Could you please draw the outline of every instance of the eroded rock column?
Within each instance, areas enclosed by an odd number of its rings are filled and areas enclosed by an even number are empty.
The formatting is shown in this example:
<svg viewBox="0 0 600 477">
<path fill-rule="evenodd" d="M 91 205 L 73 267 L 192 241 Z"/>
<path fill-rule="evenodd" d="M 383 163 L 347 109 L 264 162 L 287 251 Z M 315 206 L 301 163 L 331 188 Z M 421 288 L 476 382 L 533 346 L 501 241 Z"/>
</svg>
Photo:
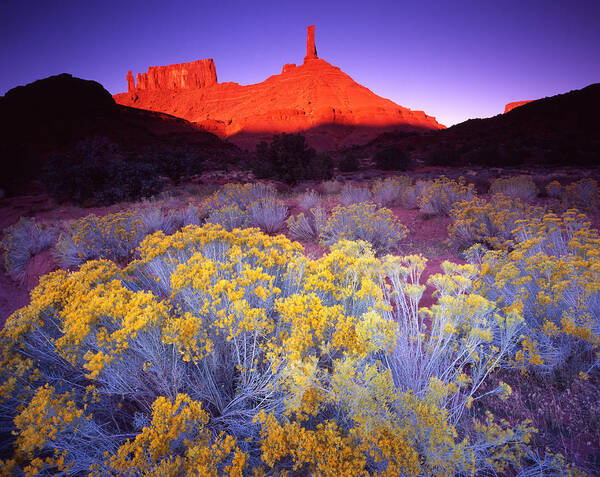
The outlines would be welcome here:
<svg viewBox="0 0 600 477">
<path fill-rule="evenodd" d="M 318 58 L 317 54 L 317 50 L 315 44 L 315 27 L 316 26 L 312 25 L 307 27 L 307 51 L 306 56 L 304 60 L 305 61 L 312 59 L 316 59 Z"/>
</svg>

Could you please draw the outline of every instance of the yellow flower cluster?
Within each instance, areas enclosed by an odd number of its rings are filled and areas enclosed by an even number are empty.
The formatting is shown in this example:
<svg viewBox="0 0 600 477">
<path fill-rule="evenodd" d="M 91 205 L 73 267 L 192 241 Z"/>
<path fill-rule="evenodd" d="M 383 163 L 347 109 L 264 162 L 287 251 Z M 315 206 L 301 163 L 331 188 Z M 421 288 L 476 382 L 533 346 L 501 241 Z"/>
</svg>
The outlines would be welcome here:
<svg viewBox="0 0 600 477">
<path fill-rule="evenodd" d="M 525 365 L 541 366 L 547 370 L 564 365 L 569 361 L 576 367 L 581 367 L 583 356 L 570 356 L 582 346 L 588 351 L 596 352 L 599 346 L 598 323 L 593 311 L 594 304 L 600 295 L 600 268 L 598 264 L 600 253 L 600 237 L 581 214 L 572 209 L 561 216 L 549 214 L 518 221 L 512 251 L 488 252 L 482 258 L 482 271 L 479 292 L 500 302 L 504 312 L 508 315 L 515 312 L 524 316 L 526 326 L 521 350 L 514 356 L 525 371 Z"/>
<path fill-rule="evenodd" d="M 304 251 L 300 244 L 289 241 L 284 235 L 271 236 L 263 235 L 257 228 L 237 229 L 229 231 L 218 225 L 208 223 L 201 227 L 190 225 L 172 235 L 166 236 L 161 232 L 150 235 L 140 244 L 140 251 L 141 259 L 132 263 L 133 269 L 137 265 L 146 263 L 158 257 L 165 258 L 177 257 L 179 253 L 185 252 L 189 255 L 183 257 L 179 260 L 172 259 L 177 262 L 186 261 L 195 252 L 205 252 L 204 247 L 210 244 L 214 247 L 221 245 L 226 248 L 237 246 L 249 256 L 257 261 L 257 265 L 267 268 L 274 266 L 284 266 L 290 261 L 290 257 Z"/>
<path fill-rule="evenodd" d="M 28 405 L 15 417 L 14 422 L 17 431 L 17 437 L 15 445 L 18 456 L 31 458 L 44 448 L 47 441 L 54 441 L 60 433 L 77 432 L 77 425 L 84 413 L 84 409 L 79 409 L 68 393 L 61 395 L 56 395 L 53 387 L 47 384 L 42 387 L 38 388 Z"/>
<path fill-rule="evenodd" d="M 350 240 L 362 240 L 370 242 L 374 249 L 381 253 L 385 253 L 398 246 L 399 242 L 407 235 L 407 228 L 399 222 L 391 210 L 386 208 L 379 208 L 374 204 L 363 202 L 346 207 L 338 206 L 334 209 L 326 224 L 321 232 L 321 240 L 325 245 L 330 246 L 343 239 Z"/>
<path fill-rule="evenodd" d="M 56 250 L 62 264 L 67 267 L 80 264 L 88 260 L 97 259 L 109 259 L 121 263 L 125 263 L 131 259 L 133 252 L 138 245 L 144 234 L 144 228 L 142 222 L 133 211 L 129 211 L 101 216 L 91 215 L 75 221 L 69 227 L 68 231 L 61 235 L 56 245 Z"/>
<path fill-rule="evenodd" d="M 225 475 L 230 476 L 242 476 L 247 463 L 247 454 L 239 450 L 233 437 L 224 433 L 214 437 L 206 426 L 209 421 L 209 415 L 202 407 L 201 403 L 192 400 L 185 394 L 178 394 L 173 400 L 159 396 L 152 405 L 152 422 L 137 435 L 133 441 L 129 440 L 119 447 L 115 454 L 107 457 L 105 464 L 111 473 L 118 475 L 128 475 L 134 472 L 141 475 L 170 476 L 192 475 L 215 476 Z M 176 455 L 176 447 L 180 441 L 185 441 L 185 456 Z M 103 475 L 99 470 L 95 475 Z"/>
<path fill-rule="evenodd" d="M 240 210 L 247 210 L 252 203 L 257 200 L 262 198 L 276 195 L 276 191 L 273 187 L 258 183 L 248 183 L 244 184 L 228 183 L 205 199 L 203 204 L 203 208 L 208 211 L 228 206 L 235 204 Z"/>
<path fill-rule="evenodd" d="M 375 181 L 371 188 L 373 199 L 374 202 L 384 206 L 399 205 L 402 199 L 403 193 L 412 185 L 412 179 L 408 176 L 394 176 Z"/>
<path fill-rule="evenodd" d="M 263 462 L 276 470 L 290 460 L 294 471 L 309 473 L 313 475 L 384 476 L 407 475 L 411 476 L 426 475 L 440 476 L 451 475 L 461 471 L 471 473 L 475 468 L 473 464 L 474 455 L 468 450 L 468 440 L 458 441 L 455 429 L 449 425 L 445 411 L 439 406 L 440 394 L 448 392 L 440 382 L 433 383 L 424 399 L 419 399 L 412 394 L 395 392 L 389 374 L 379 372 L 375 366 L 362 367 L 358 361 L 345 359 L 336 363 L 331 400 L 338 401 L 350 419 L 351 425 L 349 429 L 341 428 L 335 420 L 322 421 L 313 426 L 300 420 L 279 422 L 273 415 L 259 414 L 256 419 L 261 423 L 261 448 Z M 378 470 L 373 472 L 372 465 Z"/>
<path fill-rule="evenodd" d="M 453 207 L 458 202 L 471 200 L 476 195 L 473 183 L 468 185 L 462 177 L 457 181 L 448 178 L 444 176 L 440 177 L 428 182 L 423 185 L 419 200 L 419 208 L 422 213 L 430 215 L 449 215 Z"/>
<path fill-rule="evenodd" d="M 96 378 L 106 365 L 110 363 L 128 348 L 131 341 L 136 339 L 137 335 L 148 329 L 164 322 L 168 315 L 168 308 L 165 303 L 159 303 L 151 293 L 141 291 L 133 292 L 124 287 L 118 279 L 105 284 L 100 284 L 88 291 L 78 294 L 73 294 L 61 313 L 63 335 L 55 341 L 57 350 L 62 357 L 74 364 L 83 359 L 83 366 L 89 373 L 88 378 Z M 89 333 L 93 333 L 98 348 L 97 352 L 89 349 L 82 354 L 83 345 L 89 340 Z"/>
<path fill-rule="evenodd" d="M 475 427 L 478 432 L 483 438 L 485 445 L 490 445 L 495 449 L 486 459 L 489 466 L 497 473 L 505 473 L 527 453 L 527 445 L 531 439 L 531 435 L 538 431 L 532 426 L 530 421 L 525 421 L 513 428 L 506 420 L 496 421 L 493 415 L 488 411 L 486 411 L 486 419 L 482 422 L 475 420 Z"/>
<path fill-rule="evenodd" d="M 527 207 L 519 199 L 500 194 L 496 194 L 491 197 L 489 201 L 476 197 L 469 201 L 456 203 L 450 214 L 453 221 L 448 227 L 448 238 L 449 244 L 459 249 L 465 249 L 476 243 L 480 243 L 491 249 L 505 249 L 510 246 L 514 231 L 518 226 L 517 221 L 541 213 L 537 208 Z"/>
<path fill-rule="evenodd" d="M 520 175 L 516 176 L 496 179 L 491 183 L 489 191 L 490 195 L 498 194 L 502 194 L 508 197 L 519 199 L 526 202 L 530 202 L 536 198 L 538 193 L 538 189 L 530 176 Z"/>
</svg>

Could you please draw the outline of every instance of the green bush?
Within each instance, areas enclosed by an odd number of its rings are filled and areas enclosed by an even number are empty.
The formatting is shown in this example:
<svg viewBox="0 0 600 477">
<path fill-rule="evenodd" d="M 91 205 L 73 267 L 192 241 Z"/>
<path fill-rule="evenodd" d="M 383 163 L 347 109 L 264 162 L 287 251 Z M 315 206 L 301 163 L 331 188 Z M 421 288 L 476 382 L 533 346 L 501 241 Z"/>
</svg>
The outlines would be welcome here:
<svg viewBox="0 0 600 477">
<path fill-rule="evenodd" d="M 162 190 L 163 182 L 160 178 L 157 170 L 152 164 L 115 161 L 104 162 L 96 161 L 77 163 L 70 162 L 67 156 L 55 156 L 50 162 L 45 179 L 49 194 L 59 200 L 71 200 L 79 204 L 90 205 L 100 204 L 105 205 L 125 201 L 133 201 L 153 196 Z"/>
<path fill-rule="evenodd" d="M 202 173 L 204 158 L 196 151 L 192 149 L 181 147 L 171 147 L 163 146 L 148 150 L 138 158 L 137 162 L 149 164 L 155 167 L 159 175 L 169 178 L 176 185 L 186 178 Z"/>
<path fill-rule="evenodd" d="M 440 145 L 435 147 L 428 153 L 425 161 L 427 165 L 433 166 L 448 167 L 458 166 L 462 165 L 460 154 L 454 147 L 446 145 Z"/>
<path fill-rule="evenodd" d="M 376 152 L 373 158 L 376 168 L 384 170 L 407 170 L 411 165 L 411 159 L 399 146 L 390 146 Z"/>
<path fill-rule="evenodd" d="M 269 145 L 264 141 L 257 145 L 256 152 L 256 161 L 254 165 L 254 171 L 258 178 L 273 178 L 291 184 L 304 180 L 324 180 L 332 178 L 333 162 L 329 156 L 322 154 L 317 154 L 315 150 L 307 145 L 305 138 L 302 134 L 284 134 L 274 136 L 272 141 Z"/>
<path fill-rule="evenodd" d="M 358 156 L 355 152 L 347 151 L 343 155 L 339 162 L 338 166 L 341 172 L 354 172 L 358 170 L 360 165 L 360 161 Z"/>
</svg>

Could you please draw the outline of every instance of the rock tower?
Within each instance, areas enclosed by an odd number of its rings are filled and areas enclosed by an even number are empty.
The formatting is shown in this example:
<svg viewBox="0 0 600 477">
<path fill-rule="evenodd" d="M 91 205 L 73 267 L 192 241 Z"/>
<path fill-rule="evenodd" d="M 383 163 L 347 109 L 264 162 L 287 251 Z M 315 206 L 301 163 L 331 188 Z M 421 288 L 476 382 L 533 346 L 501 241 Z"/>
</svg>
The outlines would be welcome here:
<svg viewBox="0 0 600 477">
<path fill-rule="evenodd" d="M 318 58 L 317 54 L 317 50 L 315 44 L 315 25 L 311 25 L 307 27 L 307 51 L 306 56 L 303 61 L 305 61 Z"/>
</svg>

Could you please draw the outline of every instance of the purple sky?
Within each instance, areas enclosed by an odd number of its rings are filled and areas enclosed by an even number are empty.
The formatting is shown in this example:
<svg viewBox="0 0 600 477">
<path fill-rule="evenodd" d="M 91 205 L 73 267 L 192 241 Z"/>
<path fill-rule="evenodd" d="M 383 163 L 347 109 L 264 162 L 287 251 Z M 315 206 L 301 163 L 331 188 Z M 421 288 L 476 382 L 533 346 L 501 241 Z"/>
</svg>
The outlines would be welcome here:
<svg viewBox="0 0 600 477">
<path fill-rule="evenodd" d="M 600 1 L 527 1 L 379 1 L 272 1 L 147 1 L 96 2 L 89 0 L 47 0 L 38 2 L 5 0 L 0 10 L 0 95 L 18 85 L 63 72 L 98 81 L 113 94 L 126 91 L 126 70 L 145 71 L 149 65 L 163 65 L 211 57 L 215 60 L 219 82 L 233 81 L 243 84 L 261 82 L 270 75 L 280 73 L 282 65 L 289 62 L 301 63 L 305 53 L 306 25 L 316 24 L 316 42 L 319 55 L 376 93 L 406 107 L 423 110 L 448 126 L 469 118 L 491 116 L 502 112 L 506 102 L 544 97 L 580 88 L 600 80 Z"/>
</svg>

